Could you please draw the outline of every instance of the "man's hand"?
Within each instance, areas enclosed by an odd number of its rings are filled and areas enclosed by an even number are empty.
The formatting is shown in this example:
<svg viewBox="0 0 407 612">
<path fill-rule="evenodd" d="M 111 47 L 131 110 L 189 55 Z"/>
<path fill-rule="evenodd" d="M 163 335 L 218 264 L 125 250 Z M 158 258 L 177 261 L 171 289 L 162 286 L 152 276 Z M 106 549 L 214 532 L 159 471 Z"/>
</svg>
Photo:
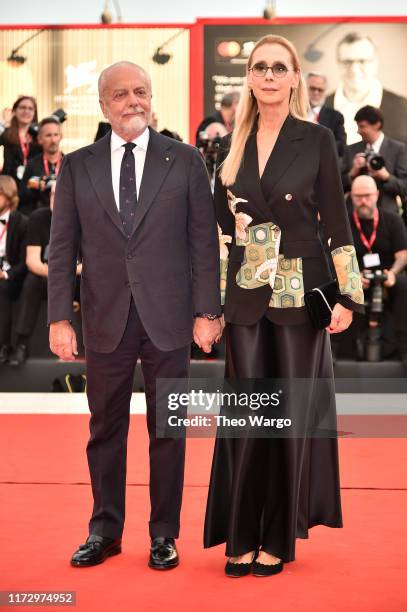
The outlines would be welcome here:
<svg viewBox="0 0 407 612">
<path fill-rule="evenodd" d="M 206 353 L 210 353 L 212 348 L 213 343 L 217 342 L 220 338 L 222 334 L 222 327 L 219 318 L 212 321 L 202 317 L 196 317 L 195 319 L 193 331 L 193 337 L 196 344 Z"/>
<path fill-rule="evenodd" d="M 330 334 L 339 333 L 347 329 L 350 325 L 352 321 L 353 313 L 352 311 L 344 307 L 340 304 L 336 303 L 333 309 L 330 325 L 326 329 Z"/>
<path fill-rule="evenodd" d="M 76 334 L 69 321 L 66 320 L 53 323 L 50 324 L 49 338 L 50 350 L 62 360 L 67 361 L 75 361 L 75 355 L 78 355 L 77 346 Z"/>
<path fill-rule="evenodd" d="M 349 174 L 353 178 L 354 178 L 359 175 L 362 168 L 366 167 L 366 161 L 364 153 L 357 153 L 353 159 L 352 166 Z"/>
<path fill-rule="evenodd" d="M 5 279 L 6 277 L 3 271 L 1 269 L 0 271 L 0 279 Z"/>
<path fill-rule="evenodd" d="M 386 168 L 387 167 L 382 167 L 382 168 L 378 170 L 374 170 L 369 166 L 369 173 L 373 178 L 378 179 L 383 181 L 387 181 L 389 179 L 390 175 L 390 174 Z"/>
<path fill-rule="evenodd" d="M 387 279 L 383 282 L 384 286 L 389 287 L 391 287 L 395 285 L 397 280 L 396 274 L 391 270 L 389 270 L 385 269 L 384 272 L 387 276 Z"/>
</svg>

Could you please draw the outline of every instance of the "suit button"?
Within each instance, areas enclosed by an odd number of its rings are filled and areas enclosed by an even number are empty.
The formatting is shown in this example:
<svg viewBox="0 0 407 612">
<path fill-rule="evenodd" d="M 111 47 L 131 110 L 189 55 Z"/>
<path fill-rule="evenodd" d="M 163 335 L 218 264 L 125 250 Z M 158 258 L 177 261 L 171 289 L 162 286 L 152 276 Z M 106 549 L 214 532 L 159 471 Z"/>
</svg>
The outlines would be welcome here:
<svg viewBox="0 0 407 612">
<path fill-rule="evenodd" d="M 125 284 L 126 287 L 130 287 L 130 282 L 128 281 L 126 281 Z"/>
</svg>

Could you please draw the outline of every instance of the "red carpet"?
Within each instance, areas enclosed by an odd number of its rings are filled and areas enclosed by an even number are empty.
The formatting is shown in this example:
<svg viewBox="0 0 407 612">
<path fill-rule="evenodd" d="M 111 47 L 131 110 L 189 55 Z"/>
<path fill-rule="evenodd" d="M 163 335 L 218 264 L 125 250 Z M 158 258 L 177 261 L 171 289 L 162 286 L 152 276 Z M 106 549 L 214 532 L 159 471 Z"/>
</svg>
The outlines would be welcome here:
<svg viewBox="0 0 407 612">
<path fill-rule="evenodd" d="M 0 465 L 0 514 L 1 536 L 0 590 L 69 590 L 77 593 L 77 610 L 86 611 L 191 610 L 195 611 L 252 610 L 283 612 L 298 608 L 303 612 L 314 611 L 403 612 L 407 611 L 405 544 L 407 536 L 406 442 L 402 439 L 342 439 L 340 443 L 344 529 L 313 528 L 310 532 L 310 540 L 297 540 L 297 561 L 286 565 L 282 574 L 268 579 L 249 577 L 239 580 L 226 579 L 223 574 L 224 557 L 222 547 L 202 550 L 202 528 L 213 440 L 189 439 L 181 535 L 179 546 L 182 563 L 178 569 L 165 573 L 154 572 L 146 567 L 148 539 L 147 441 L 143 417 L 133 416 L 129 446 L 127 504 L 127 515 L 122 554 L 97 567 L 82 569 L 70 568 L 68 561 L 74 549 L 84 541 L 91 505 L 91 493 L 88 484 L 88 475 L 84 449 L 88 433 L 87 416 L 1 415 L 0 420 L 0 445 L 2 457 Z"/>
</svg>

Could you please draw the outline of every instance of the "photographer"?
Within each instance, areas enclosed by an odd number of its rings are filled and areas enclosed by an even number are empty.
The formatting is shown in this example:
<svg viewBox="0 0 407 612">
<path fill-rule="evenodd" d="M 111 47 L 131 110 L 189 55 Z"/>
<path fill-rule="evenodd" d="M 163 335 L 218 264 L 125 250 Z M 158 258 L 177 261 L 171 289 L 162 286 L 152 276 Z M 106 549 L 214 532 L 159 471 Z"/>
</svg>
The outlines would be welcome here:
<svg viewBox="0 0 407 612">
<path fill-rule="evenodd" d="M 30 130 L 30 126 L 37 121 L 37 107 L 35 98 L 28 96 L 20 96 L 13 105 L 11 111 L 3 110 L 3 121 L 0 125 L 0 143 L 4 148 L 4 163 L 2 173 L 14 178 L 18 185 L 22 178 L 29 160 L 36 155 L 41 152 L 41 146 L 37 144 L 35 132 Z"/>
<path fill-rule="evenodd" d="M 227 134 L 233 130 L 234 121 L 236 110 L 240 97 L 240 92 L 236 91 L 232 91 L 224 95 L 220 103 L 220 109 L 212 114 L 204 118 L 199 125 L 196 131 L 195 142 L 196 140 L 196 145 L 199 149 L 199 143 L 201 139 L 200 134 L 205 131 L 208 126 L 213 123 L 222 124 L 226 129 Z"/>
<path fill-rule="evenodd" d="M 210 179 L 212 191 L 214 190 L 215 170 L 217 157 L 220 141 L 228 132 L 223 124 L 214 122 L 208 125 L 205 130 L 200 132 L 200 138 L 197 145 L 204 159 Z"/>
<path fill-rule="evenodd" d="M 42 146 L 43 152 L 30 160 L 27 165 L 20 186 L 20 204 L 19 209 L 23 214 L 30 215 L 33 210 L 41 207 L 45 207 L 49 208 L 50 202 L 50 194 L 56 180 L 62 160 L 63 154 L 60 150 L 60 145 L 62 138 L 61 126 L 59 120 L 54 117 L 49 117 L 42 120 L 39 125 L 38 138 L 38 143 Z"/>
<path fill-rule="evenodd" d="M 18 203 L 17 187 L 14 178 L 2 175 L 0 179 L 0 364 L 7 363 L 10 352 L 10 333 L 13 302 L 17 299 L 26 270 L 25 259 L 26 219 L 16 210 Z"/>
<path fill-rule="evenodd" d="M 378 208 L 382 210 L 398 213 L 407 195 L 407 148 L 405 144 L 385 136 L 382 130 L 383 126 L 383 115 L 380 110 L 371 106 L 364 106 L 356 113 L 355 118 L 362 141 L 351 145 L 346 148 L 343 163 L 342 180 L 345 192 L 350 191 L 352 181 L 361 174 L 367 174 L 375 179 L 379 193 Z"/>
<path fill-rule="evenodd" d="M 29 340 L 34 330 L 39 313 L 42 300 L 47 300 L 48 257 L 51 223 L 55 187 L 51 191 L 49 208 L 39 208 L 32 213 L 28 221 L 26 262 L 28 270 L 23 286 L 21 298 L 21 305 L 16 326 L 17 340 L 16 349 L 10 359 L 10 365 L 19 366 L 26 362 L 28 354 Z M 77 279 L 81 273 L 81 267 L 80 263 L 77 267 Z"/>
<path fill-rule="evenodd" d="M 376 286 L 380 289 L 383 285 L 387 290 L 390 310 L 392 314 L 398 347 L 403 364 L 407 367 L 407 276 L 404 270 L 407 264 L 407 231 L 403 222 L 399 216 L 385 210 L 379 210 L 377 206 L 379 195 L 374 179 L 370 176 L 364 175 L 355 178 L 352 184 L 351 197 L 353 208 L 350 220 L 357 257 L 362 276 L 362 284 L 366 294 L 366 302 L 371 304 L 369 327 L 377 327 L 380 321 L 371 314 L 382 312 L 383 304 L 378 304 L 377 295 L 374 299 L 375 303 L 372 309 L 372 290 L 376 280 Z"/>
</svg>

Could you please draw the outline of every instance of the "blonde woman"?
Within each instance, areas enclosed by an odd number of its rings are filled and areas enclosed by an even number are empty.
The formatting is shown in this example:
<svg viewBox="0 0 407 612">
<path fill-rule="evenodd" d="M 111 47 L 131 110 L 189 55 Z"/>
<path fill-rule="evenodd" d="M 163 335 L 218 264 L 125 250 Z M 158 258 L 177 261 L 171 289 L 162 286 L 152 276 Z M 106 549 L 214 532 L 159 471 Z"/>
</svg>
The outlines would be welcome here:
<svg viewBox="0 0 407 612">
<path fill-rule="evenodd" d="M 215 192 L 215 203 L 220 234 L 226 331 L 226 379 L 309 379 L 312 383 L 318 378 L 333 380 L 329 334 L 342 332 L 351 324 L 353 311 L 363 312 L 363 294 L 343 197 L 334 139 L 329 129 L 307 121 L 307 98 L 297 53 L 291 42 L 279 36 L 266 36 L 257 42 L 248 60 L 246 80 L 238 110 L 233 135 L 225 138 L 219 155 Z M 296 537 L 308 538 L 308 529 L 315 525 L 342 527 L 337 442 L 335 434 L 332 438 L 288 438 L 218 437 L 215 446 L 205 523 L 205 548 L 226 542 L 226 575 L 236 577 L 245 575 L 268 576 L 281 572 L 284 562 L 294 561 Z M 322 223 L 338 279 L 338 292 L 330 324 L 326 329 L 318 330 L 313 327 L 304 303 L 304 292 L 332 280 L 319 234 Z M 304 397 L 298 397 L 292 410 L 303 411 L 314 409 L 311 393 L 308 406 Z M 335 413 L 333 390 L 330 399 Z"/>
</svg>

